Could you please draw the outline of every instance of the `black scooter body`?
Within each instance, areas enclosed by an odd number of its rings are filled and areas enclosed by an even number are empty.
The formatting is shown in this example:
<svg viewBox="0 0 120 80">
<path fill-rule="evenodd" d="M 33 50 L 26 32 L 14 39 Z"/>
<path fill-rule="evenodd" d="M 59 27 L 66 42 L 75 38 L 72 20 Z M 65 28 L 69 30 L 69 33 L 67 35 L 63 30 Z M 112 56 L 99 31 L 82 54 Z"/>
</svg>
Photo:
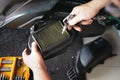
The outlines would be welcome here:
<svg viewBox="0 0 120 80">
<path fill-rule="evenodd" d="M 79 1 L 65 0 L 0 0 L 0 7 L 1 5 L 0 12 L 0 28 L 11 28 L 13 29 L 26 28 L 24 29 L 32 27 L 36 22 L 44 20 L 61 20 L 61 21 L 72 11 L 73 7 L 78 5 L 81 4 Z M 101 25 L 98 22 L 96 26 L 96 21 L 95 24 L 92 24 L 88 26 L 84 26 L 82 27 L 83 31 L 82 30 L 81 34 L 83 37 L 87 37 L 100 35 L 105 32 L 105 27 Z"/>
<path fill-rule="evenodd" d="M 113 49 L 111 44 L 105 39 L 101 37 L 92 42 L 86 44 L 82 46 L 81 50 L 78 52 L 78 57 L 77 55 L 75 66 L 70 67 L 70 68 L 67 73 L 69 79 L 72 80 L 80 80 L 81 75 L 82 75 L 87 72 L 90 73 L 92 69 L 98 65 L 99 64 L 104 64 L 104 61 L 110 57 L 114 56 L 117 54 L 113 54 Z"/>
<path fill-rule="evenodd" d="M 57 0 L 6 0 L 8 1 L 4 0 L 0 0 L 0 4 L 1 2 L 0 7 L 3 3 L 4 4 L 0 9 L 2 18 L 1 22 L 0 27 L 11 28 L 19 28 L 23 27 L 22 28 L 26 26 L 26 25 L 30 25 L 31 24 L 37 20 L 41 19 L 46 12 L 52 9 L 54 5 L 59 1 Z"/>
<path fill-rule="evenodd" d="M 98 64 L 100 63 L 104 63 L 104 60 L 108 58 L 108 57 L 112 57 L 113 55 L 113 49 L 111 45 L 108 41 L 103 38 L 99 37 L 101 38 L 99 38 L 94 41 L 84 45 L 83 46 L 81 49 L 80 53 L 78 55 L 76 63 L 76 68 L 78 73 L 91 72 L 92 68 Z M 82 68 L 83 66 L 83 70 Z"/>
</svg>

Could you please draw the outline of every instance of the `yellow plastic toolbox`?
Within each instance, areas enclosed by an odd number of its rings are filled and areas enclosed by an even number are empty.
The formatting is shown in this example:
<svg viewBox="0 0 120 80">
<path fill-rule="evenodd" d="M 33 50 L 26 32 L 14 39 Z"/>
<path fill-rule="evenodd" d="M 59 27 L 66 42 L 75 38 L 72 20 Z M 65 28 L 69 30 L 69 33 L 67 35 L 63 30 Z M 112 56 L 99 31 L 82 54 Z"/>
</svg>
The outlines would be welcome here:
<svg viewBox="0 0 120 80">
<path fill-rule="evenodd" d="M 0 80 L 29 80 L 30 73 L 30 69 L 24 64 L 22 57 L 0 57 Z"/>
</svg>

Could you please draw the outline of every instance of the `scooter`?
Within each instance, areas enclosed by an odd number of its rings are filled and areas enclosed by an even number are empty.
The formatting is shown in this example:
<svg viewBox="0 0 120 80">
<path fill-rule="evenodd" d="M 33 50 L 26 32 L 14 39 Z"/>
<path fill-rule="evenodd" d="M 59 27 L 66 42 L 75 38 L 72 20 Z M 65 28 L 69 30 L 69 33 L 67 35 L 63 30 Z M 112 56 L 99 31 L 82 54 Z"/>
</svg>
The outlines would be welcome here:
<svg viewBox="0 0 120 80">
<path fill-rule="evenodd" d="M 73 7 L 78 5 L 81 4 L 79 1 L 75 0 L 76 1 L 68 0 L 16 0 L 18 1 L 14 0 L 0 0 L 0 28 L 10 28 L 14 29 L 29 28 L 33 26 L 37 21 L 44 20 L 50 21 L 51 20 L 63 20 L 68 14 L 69 16 L 69 14 L 73 8 Z M 82 35 L 87 36 L 94 36 L 102 34 L 105 30 L 105 27 L 101 27 L 103 26 L 99 24 L 95 25 L 90 26 L 92 27 L 83 27 L 83 32 L 81 32 Z"/>
</svg>

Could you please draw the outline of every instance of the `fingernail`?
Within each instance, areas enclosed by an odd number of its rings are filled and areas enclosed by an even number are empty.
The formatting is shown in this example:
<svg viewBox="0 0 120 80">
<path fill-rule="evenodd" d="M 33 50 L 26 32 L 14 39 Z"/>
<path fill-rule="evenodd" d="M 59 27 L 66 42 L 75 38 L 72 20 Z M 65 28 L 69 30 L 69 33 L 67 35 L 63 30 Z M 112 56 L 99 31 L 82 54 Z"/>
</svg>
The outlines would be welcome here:
<svg viewBox="0 0 120 80">
<path fill-rule="evenodd" d="M 32 46 L 37 44 L 34 42 L 33 41 L 31 45 L 32 45 Z"/>
<path fill-rule="evenodd" d="M 32 44 L 35 44 L 35 42 L 32 42 Z"/>
<path fill-rule="evenodd" d="M 26 47 L 24 50 L 26 53 L 28 51 Z"/>
</svg>

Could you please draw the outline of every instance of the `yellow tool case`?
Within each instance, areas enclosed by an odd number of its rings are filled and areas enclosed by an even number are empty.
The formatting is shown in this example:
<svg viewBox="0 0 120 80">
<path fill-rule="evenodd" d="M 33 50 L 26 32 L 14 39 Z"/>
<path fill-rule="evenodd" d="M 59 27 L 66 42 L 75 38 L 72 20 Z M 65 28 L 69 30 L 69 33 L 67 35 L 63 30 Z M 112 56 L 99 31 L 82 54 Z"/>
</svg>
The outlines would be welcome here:
<svg viewBox="0 0 120 80">
<path fill-rule="evenodd" d="M 0 57 L 0 80 L 29 80 L 30 73 L 30 69 L 24 64 L 22 57 Z"/>
</svg>

